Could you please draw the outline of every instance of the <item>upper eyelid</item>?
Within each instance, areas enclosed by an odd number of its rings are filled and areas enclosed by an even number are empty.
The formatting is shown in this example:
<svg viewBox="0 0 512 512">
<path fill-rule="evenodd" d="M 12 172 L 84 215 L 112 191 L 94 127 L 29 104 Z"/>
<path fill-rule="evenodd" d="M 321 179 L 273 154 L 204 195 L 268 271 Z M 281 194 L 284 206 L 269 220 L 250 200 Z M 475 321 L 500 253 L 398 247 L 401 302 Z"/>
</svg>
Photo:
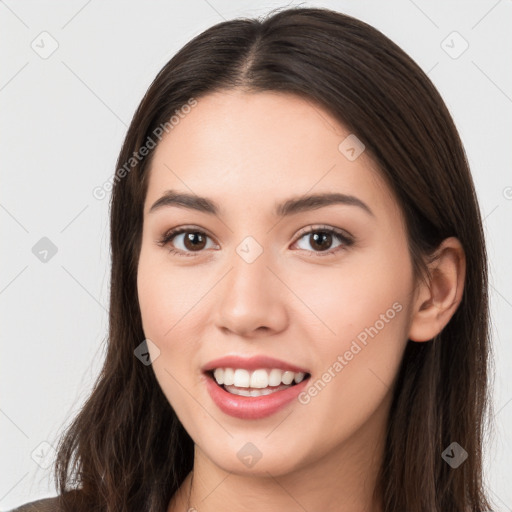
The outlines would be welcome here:
<svg viewBox="0 0 512 512">
<path fill-rule="evenodd" d="M 351 234 L 345 230 L 341 228 L 336 228 L 336 227 L 324 224 L 314 224 L 301 229 L 296 236 L 299 237 L 314 231 L 320 231 L 324 230 L 328 231 L 332 231 L 347 238 L 354 238 Z"/>
</svg>

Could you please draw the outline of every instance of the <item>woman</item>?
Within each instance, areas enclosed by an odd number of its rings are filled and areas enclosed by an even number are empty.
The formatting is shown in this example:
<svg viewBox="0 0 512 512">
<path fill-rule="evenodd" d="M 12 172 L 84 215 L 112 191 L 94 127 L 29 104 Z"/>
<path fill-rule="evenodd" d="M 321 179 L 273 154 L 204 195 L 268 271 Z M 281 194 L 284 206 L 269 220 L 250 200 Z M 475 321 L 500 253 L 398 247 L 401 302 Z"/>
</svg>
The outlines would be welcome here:
<svg viewBox="0 0 512 512">
<path fill-rule="evenodd" d="M 92 394 L 60 443 L 55 471 L 60 497 L 30 504 L 50 510 L 138 511 L 303 510 L 395 512 L 412 511 L 478 512 L 491 509 L 482 482 L 482 447 L 487 403 L 488 337 L 487 262 L 478 203 L 462 145 L 448 110 L 427 76 L 399 47 L 366 23 L 326 9 L 294 7 L 262 20 L 235 20 L 216 25 L 193 39 L 161 70 L 144 97 L 132 121 L 117 163 L 111 206 L 112 265 L 109 342 L 105 363 Z"/>
</svg>

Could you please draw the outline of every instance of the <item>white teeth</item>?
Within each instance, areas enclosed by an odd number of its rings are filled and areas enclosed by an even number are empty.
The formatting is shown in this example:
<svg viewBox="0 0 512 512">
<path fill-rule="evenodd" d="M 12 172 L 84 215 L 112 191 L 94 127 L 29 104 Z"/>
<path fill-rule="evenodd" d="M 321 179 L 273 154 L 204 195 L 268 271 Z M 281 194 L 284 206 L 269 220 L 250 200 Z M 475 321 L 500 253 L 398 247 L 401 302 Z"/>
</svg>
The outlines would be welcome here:
<svg viewBox="0 0 512 512">
<path fill-rule="evenodd" d="M 215 379 L 219 385 L 222 385 L 224 382 L 224 373 L 223 369 L 219 368 L 217 368 L 216 370 L 215 368 L 214 375 Z"/>
<path fill-rule="evenodd" d="M 238 394 L 242 396 L 247 396 L 247 397 L 251 396 L 251 392 L 247 389 L 238 389 Z"/>
<path fill-rule="evenodd" d="M 268 385 L 271 386 L 278 386 L 281 382 L 281 378 L 283 373 L 282 370 L 277 369 L 273 369 L 270 371 Z"/>
<path fill-rule="evenodd" d="M 223 369 L 219 368 L 216 370 L 220 370 L 221 374 L 222 376 L 223 374 L 223 381 L 225 385 L 233 385 L 234 383 L 234 370 L 231 368 L 227 368 Z"/>
<path fill-rule="evenodd" d="M 287 386 L 291 385 L 295 381 L 298 385 L 304 378 L 306 373 L 302 372 L 285 371 L 278 369 L 258 369 L 251 372 L 245 369 L 223 368 L 216 368 L 213 373 L 215 380 L 219 385 L 230 386 L 235 386 L 238 388 L 252 388 L 253 391 L 260 390 L 270 387 L 275 387 L 283 384 Z M 248 395 L 244 393 L 239 393 L 245 396 L 258 396 L 261 394 L 269 394 L 257 392 L 259 394 Z"/>
<path fill-rule="evenodd" d="M 299 373 L 295 374 L 295 381 L 297 384 L 301 382 L 304 378 L 305 377 L 305 373 L 301 372 L 297 372 Z"/>
<path fill-rule="evenodd" d="M 294 372 L 289 371 L 285 371 L 283 374 L 282 379 L 283 384 L 285 384 L 287 385 L 292 383 L 294 379 L 295 375 Z"/>
<path fill-rule="evenodd" d="M 296 372 L 294 378 L 296 384 L 300 383 L 305 377 L 306 373 L 302 372 Z"/>
<path fill-rule="evenodd" d="M 234 372 L 234 385 L 238 387 L 249 387 L 250 381 L 250 376 L 249 371 L 248 371 L 244 369 L 236 369 Z"/>
<path fill-rule="evenodd" d="M 268 385 L 268 375 L 265 369 L 258 369 L 253 372 L 250 378 L 250 388 L 266 388 Z"/>
<path fill-rule="evenodd" d="M 243 396 L 257 397 L 259 396 L 268 395 L 291 387 L 286 385 L 282 385 L 273 388 L 269 387 L 262 389 L 255 389 L 239 388 L 234 386 L 228 385 L 230 386 L 225 386 L 225 390 L 232 394 Z"/>
</svg>

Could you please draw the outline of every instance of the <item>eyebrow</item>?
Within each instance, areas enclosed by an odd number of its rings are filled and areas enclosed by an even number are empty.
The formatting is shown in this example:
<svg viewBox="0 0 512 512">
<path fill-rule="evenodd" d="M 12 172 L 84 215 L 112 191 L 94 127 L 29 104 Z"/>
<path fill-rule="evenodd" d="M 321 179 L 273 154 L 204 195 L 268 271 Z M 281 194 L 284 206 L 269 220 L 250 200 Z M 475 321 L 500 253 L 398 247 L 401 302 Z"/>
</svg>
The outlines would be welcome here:
<svg viewBox="0 0 512 512">
<path fill-rule="evenodd" d="M 371 216 L 376 217 L 369 206 L 357 197 L 340 193 L 321 193 L 319 194 L 291 198 L 281 203 L 275 205 L 274 215 L 280 217 L 289 216 L 303 212 L 313 210 L 332 205 L 339 204 L 359 207 Z M 191 194 L 171 190 L 167 190 L 151 207 L 148 213 L 154 212 L 164 207 L 178 207 L 196 210 L 208 214 L 218 216 L 221 210 L 218 204 L 211 199 Z"/>
</svg>

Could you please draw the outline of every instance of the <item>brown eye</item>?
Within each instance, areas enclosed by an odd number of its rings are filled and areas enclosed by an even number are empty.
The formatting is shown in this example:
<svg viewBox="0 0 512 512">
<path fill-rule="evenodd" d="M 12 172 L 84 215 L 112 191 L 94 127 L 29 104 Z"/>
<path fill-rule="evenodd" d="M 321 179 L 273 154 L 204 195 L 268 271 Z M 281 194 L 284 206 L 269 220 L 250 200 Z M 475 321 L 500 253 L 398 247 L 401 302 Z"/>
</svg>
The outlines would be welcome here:
<svg viewBox="0 0 512 512">
<path fill-rule="evenodd" d="M 299 248 L 312 253 L 316 256 L 328 256 L 340 250 L 346 249 L 355 242 L 351 237 L 333 228 L 323 227 L 321 228 L 314 228 L 302 233 L 298 240 L 295 244 L 299 244 L 302 239 L 306 239 L 312 250 L 299 246 Z M 169 245 L 169 252 L 182 256 L 194 256 L 204 251 L 207 247 L 208 240 L 212 238 L 202 231 L 197 229 L 183 227 L 185 228 L 177 228 L 166 233 L 157 243 L 161 246 L 165 246 Z M 337 240 L 338 244 L 333 249 L 332 246 Z"/>
<path fill-rule="evenodd" d="M 210 237 L 205 233 L 197 229 L 184 227 L 175 229 L 168 232 L 157 243 L 161 246 L 165 246 L 170 245 L 169 252 L 185 256 L 194 256 L 194 253 L 200 253 L 205 248 Z"/>
<path fill-rule="evenodd" d="M 313 228 L 302 234 L 296 242 L 300 249 L 306 250 L 313 253 L 317 256 L 330 255 L 337 251 L 348 247 L 353 244 L 353 239 L 346 235 L 332 228 Z M 300 247 L 299 242 L 304 239 L 312 250 L 307 247 Z M 333 249 L 333 245 L 337 240 L 338 244 Z"/>
<path fill-rule="evenodd" d="M 187 250 L 194 251 L 200 250 L 204 248 L 206 244 L 206 236 L 199 232 L 186 232 L 183 240 L 185 246 Z"/>
<path fill-rule="evenodd" d="M 325 232 L 317 232 L 309 235 L 311 247 L 312 247 L 316 250 L 323 251 L 329 249 L 331 245 L 333 240 L 333 236 L 329 233 Z"/>
</svg>

